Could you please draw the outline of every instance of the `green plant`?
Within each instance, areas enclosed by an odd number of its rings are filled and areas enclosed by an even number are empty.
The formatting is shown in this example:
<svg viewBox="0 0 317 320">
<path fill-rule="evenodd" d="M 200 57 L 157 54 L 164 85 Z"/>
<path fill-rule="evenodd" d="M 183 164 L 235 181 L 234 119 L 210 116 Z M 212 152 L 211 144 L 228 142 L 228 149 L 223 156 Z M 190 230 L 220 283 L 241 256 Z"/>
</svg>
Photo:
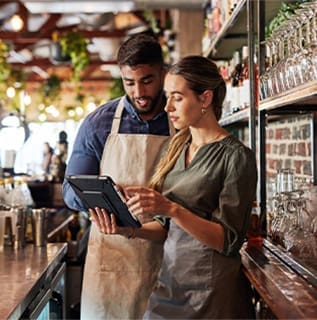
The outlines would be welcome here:
<svg viewBox="0 0 317 320">
<path fill-rule="evenodd" d="M 43 103 L 46 105 L 48 105 L 55 101 L 58 98 L 61 91 L 61 82 L 60 78 L 56 75 L 53 74 L 43 82 L 43 83 L 40 90 L 42 95 Z"/>
<path fill-rule="evenodd" d="M 109 91 L 110 95 L 109 99 L 115 99 L 115 98 L 123 96 L 125 93 L 123 85 L 122 80 L 121 78 L 115 78 L 112 80 L 112 84 Z"/>
<path fill-rule="evenodd" d="M 77 32 L 69 32 L 61 36 L 59 40 L 64 54 L 70 56 L 73 69 L 73 74 L 72 72 L 71 80 L 78 82 L 80 78 L 81 73 L 84 68 L 89 65 L 90 60 L 89 58 L 89 54 L 87 50 L 87 43 L 88 43 L 87 39 Z"/>
<path fill-rule="evenodd" d="M 295 1 L 297 2 L 286 3 L 282 3 L 280 8 L 276 15 L 271 21 L 265 28 L 265 33 L 267 38 L 270 37 L 274 30 L 276 30 L 284 21 L 289 20 L 291 16 L 295 13 L 295 10 L 299 7 L 301 2 L 299 1 Z M 301 1 L 304 2 L 306 1 Z"/>
<path fill-rule="evenodd" d="M 0 81 L 6 81 L 9 77 L 11 73 L 11 65 L 7 62 L 7 58 L 9 54 L 9 50 L 10 50 L 8 45 L 0 39 Z"/>
<path fill-rule="evenodd" d="M 158 22 L 153 12 L 154 11 L 149 10 L 145 10 L 143 14 L 143 16 L 148 23 L 150 27 L 154 34 L 157 34 L 161 32 L 160 28 L 158 24 Z"/>
</svg>

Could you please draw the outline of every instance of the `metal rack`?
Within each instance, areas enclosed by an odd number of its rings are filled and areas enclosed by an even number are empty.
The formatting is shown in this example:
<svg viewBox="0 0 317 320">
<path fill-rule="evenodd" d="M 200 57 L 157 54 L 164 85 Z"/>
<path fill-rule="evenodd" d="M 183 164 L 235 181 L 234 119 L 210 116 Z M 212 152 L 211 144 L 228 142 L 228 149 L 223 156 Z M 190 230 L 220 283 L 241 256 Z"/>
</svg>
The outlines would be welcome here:
<svg viewBox="0 0 317 320">
<path fill-rule="evenodd" d="M 308 113 L 312 115 L 312 130 L 311 134 L 312 138 L 312 171 L 314 180 L 314 184 L 317 184 L 317 81 L 312 81 L 301 86 L 285 92 L 276 96 L 260 101 L 258 109 L 256 105 L 254 91 L 254 65 L 252 59 L 249 59 L 250 81 L 250 108 L 238 112 L 221 119 L 220 124 L 224 126 L 238 126 L 242 124 L 248 127 L 250 140 L 249 145 L 258 155 L 259 163 L 259 198 L 261 210 L 261 218 L 263 231 L 265 234 L 266 226 L 266 153 L 266 127 L 268 122 L 288 116 Z M 225 23 L 204 54 L 216 59 L 224 59 L 229 56 L 223 52 L 224 48 L 230 39 L 234 38 L 236 47 L 234 50 L 247 44 L 249 48 L 249 57 L 253 57 L 255 50 L 255 37 L 257 37 L 259 45 L 258 60 L 260 74 L 264 73 L 264 65 L 265 53 L 263 41 L 265 40 L 265 33 L 264 26 L 275 16 L 282 1 L 270 1 L 268 5 L 268 0 L 241 0 L 230 17 Z M 314 284 L 316 281 L 316 270 L 309 270 L 309 266 L 307 267 L 304 262 L 289 255 L 267 239 L 265 242 L 272 252 L 287 265 L 295 267 L 295 271 L 303 276 L 306 280 L 314 279 Z M 236 45 L 238 33 L 240 36 L 239 45 Z M 244 23 L 244 32 L 241 32 L 241 24 Z M 228 50 L 232 49 L 232 45 L 227 45 Z M 258 136 L 258 143 L 256 146 L 256 136 Z M 244 35 L 247 31 L 247 37 Z"/>
</svg>

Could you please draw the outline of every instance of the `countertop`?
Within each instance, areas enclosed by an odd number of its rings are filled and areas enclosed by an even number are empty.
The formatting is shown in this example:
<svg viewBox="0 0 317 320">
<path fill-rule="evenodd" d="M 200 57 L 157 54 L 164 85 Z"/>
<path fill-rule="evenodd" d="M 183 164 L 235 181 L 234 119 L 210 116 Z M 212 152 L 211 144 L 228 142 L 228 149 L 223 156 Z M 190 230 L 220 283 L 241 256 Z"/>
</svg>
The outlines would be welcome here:
<svg viewBox="0 0 317 320">
<path fill-rule="evenodd" d="M 296 266 L 292 266 L 281 259 L 274 253 L 274 247 L 270 247 L 269 242 L 264 241 L 264 246 L 254 247 L 243 246 L 241 252 L 244 271 L 250 282 L 270 309 L 278 319 L 317 319 L 317 286 L 308 280 L 314 275 L 307 273 L 303 275 L 296 271 Z"/>
<path fill-rule="evenodd" d="M 16 249 L 9 247 L 5 247 L 0 253 L 0 319 L 18 319 L 36 295 L 47 278 L 64 258 L 67 252 L 67 243 L 50 243 L 45 247 L 36 247 L 31 244 L 27 245 L 24 249 Z"/>
</svg>

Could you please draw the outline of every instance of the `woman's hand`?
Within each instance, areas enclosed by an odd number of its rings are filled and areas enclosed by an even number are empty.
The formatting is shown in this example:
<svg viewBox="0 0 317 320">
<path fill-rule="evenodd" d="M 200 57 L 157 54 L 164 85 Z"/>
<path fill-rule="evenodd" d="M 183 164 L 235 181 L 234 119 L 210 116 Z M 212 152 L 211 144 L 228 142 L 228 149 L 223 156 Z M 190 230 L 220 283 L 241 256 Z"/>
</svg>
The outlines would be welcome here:
<svg viewBox="0 0 317 320">
<path fill-rule="evenodd" d="M 107 234 L 111 235 L 112 234 L 118 234 L 124 236 L 128 238 L 134 238 L 135 232 L 135 228 L 129 227 L 119 227 L 116 222 L 116 219 L 114 214 L 109 214 L 106 209 L 97 207 L 93 209 L 92 208 L 90 209 L 89 210 L 91 216 L 91 220 L 94 221 L 101 232 Z"/>
<path fill-rule="evenodd" d="M 152 189 L 144 187 L 134 186 L 124 187 L 124 191 L 128 198 L 127 203 L 130 211 L 137 217 L 142 220 L 143 217 L 152 217 L 156 215 L 161 215 L 168 216 L 172 217 L 178 205 L 165 197 L 158 192 Z"/>
</svg>

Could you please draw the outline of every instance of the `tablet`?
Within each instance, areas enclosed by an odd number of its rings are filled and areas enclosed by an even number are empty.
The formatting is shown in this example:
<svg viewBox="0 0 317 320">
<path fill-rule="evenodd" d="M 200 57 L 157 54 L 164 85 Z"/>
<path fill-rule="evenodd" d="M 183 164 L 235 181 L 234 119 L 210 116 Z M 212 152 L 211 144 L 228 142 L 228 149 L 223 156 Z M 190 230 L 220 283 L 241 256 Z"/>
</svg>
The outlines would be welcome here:
<svg viewBox="0 0 317 320">
<path fill-rule="evenodd" d="M 117 226 L 128 226 L 137 228 L 142 226 L 139 221 L 129 210 L 121 193 L 110 176 L 82 175 L 70 175 L 65 177 L 75 192 L 85 205 L 87 210 L 94 207 L 105 208 L 110 213 L 114 213 L 116 218 Z"/>
</svg>

